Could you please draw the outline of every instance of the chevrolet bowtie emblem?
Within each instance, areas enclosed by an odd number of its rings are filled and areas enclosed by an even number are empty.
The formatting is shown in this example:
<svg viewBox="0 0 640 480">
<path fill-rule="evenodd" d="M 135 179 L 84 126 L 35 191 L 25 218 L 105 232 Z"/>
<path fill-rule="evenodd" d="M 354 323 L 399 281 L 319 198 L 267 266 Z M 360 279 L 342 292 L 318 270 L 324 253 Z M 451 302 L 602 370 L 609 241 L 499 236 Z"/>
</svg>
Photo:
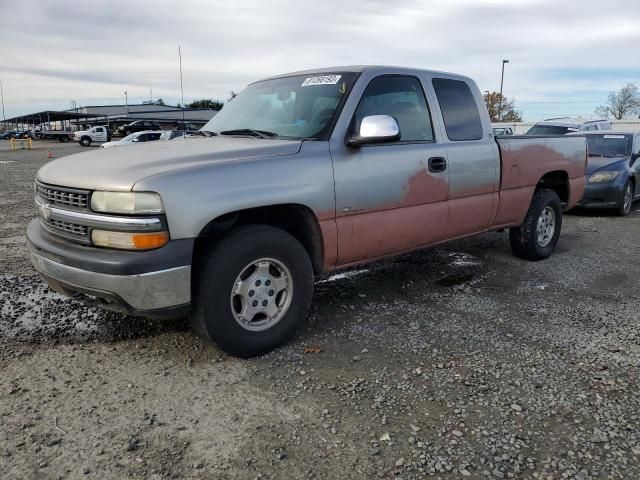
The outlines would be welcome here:
<svg viewBox="0 0 640 480">
<path fill-rule="evenodd" d="M 38 205 L 40 212 L 40 213 L 45 220 L 49 220 L 51 213 L 51 209 L 49 204 L 40 204 Z"/>
</svg>

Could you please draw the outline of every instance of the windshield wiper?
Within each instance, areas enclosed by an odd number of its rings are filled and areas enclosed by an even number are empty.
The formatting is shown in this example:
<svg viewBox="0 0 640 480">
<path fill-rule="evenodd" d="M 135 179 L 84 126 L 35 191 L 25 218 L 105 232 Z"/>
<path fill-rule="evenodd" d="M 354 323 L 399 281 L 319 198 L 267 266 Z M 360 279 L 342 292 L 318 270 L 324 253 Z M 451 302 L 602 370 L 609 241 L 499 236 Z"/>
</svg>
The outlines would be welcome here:
<svg viewBox="0 0 640 480">
<path fill-rule="evenodd" d="M 228 130 L 220 132 L 220 135 L 248 135 L 260 138 L 269 138 L 276 137 L 279 135 L 273 132 L 261 130 L 249 129 L 234 129 L 232 130 Z"/>
<path fill-rule="evenodd" d="M 588 156 L 591 157 L 603 157 L 605 156 L 601 154 L 589 153 Z"/>
</svg>

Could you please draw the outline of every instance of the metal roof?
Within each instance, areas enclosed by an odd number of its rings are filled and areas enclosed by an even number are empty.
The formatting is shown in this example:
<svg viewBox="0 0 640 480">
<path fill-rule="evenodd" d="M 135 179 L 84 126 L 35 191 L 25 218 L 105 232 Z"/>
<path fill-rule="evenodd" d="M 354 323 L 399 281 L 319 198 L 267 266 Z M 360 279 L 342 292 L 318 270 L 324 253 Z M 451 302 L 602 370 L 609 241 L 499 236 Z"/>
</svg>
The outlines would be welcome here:
<svg viewBox="0 0 640 480">
<path fill-rule="evenodd" d="M 43 111 L 5 119 L 7 120 L 2 120 L 2 123 L 20 123 L 27 124 L 62 121 L 91 118 L 100 116 L 101 115 L 84 113 L 61 111 Z"/>
</svg>

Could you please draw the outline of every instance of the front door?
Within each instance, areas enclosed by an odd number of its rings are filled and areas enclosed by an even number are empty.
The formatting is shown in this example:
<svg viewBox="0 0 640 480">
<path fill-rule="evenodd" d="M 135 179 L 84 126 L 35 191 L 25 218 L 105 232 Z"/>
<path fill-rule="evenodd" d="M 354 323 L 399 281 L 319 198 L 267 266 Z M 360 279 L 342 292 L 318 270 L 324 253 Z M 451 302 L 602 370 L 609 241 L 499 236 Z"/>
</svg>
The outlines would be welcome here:
<svg viewBox="0 0 640 480">
<path fill-rule="evenodd" d="M 381 75 L 370 80 L 354 112 L 350 129 L 356 132 L 363 117 L 373 115 L 390 115 L 397 119 L 402 139 L 393 143 L 368 145 L 357 148 L 346 146 L 343 139 L 331 143 L 331 151 L 334 165 L 338 246 L 338 265 L 343 265 L 416 248 L 443 239 L 447 216 L 448 176 L 445 147 L 436 142 L 429 109 L 421 82 L 417 77 L 401 75 Z"/>
</svg>

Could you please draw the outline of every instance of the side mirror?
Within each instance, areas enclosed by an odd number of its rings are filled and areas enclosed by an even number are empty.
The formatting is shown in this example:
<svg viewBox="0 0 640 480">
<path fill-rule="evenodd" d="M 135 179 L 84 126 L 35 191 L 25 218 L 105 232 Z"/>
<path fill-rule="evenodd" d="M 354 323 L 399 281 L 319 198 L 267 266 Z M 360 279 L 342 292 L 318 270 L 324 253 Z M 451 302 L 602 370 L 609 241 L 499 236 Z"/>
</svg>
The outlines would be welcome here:
<svg viewBox="0 0 640 480">
<path fill-rule="evenodd" d="M 357 147 L 368 144 L 379 143 L 387 143 L 397 141 L 401 138 L 401 134 L 399 126 L 395 118 L 387 115 L 374 115 L 365 117 L 361 120 L 359 131 L 350 135 L 346 141 L 349 146 Z"/>
<path fill-rule="evenodd" d="M 636 153 L 633 153 L 631 156 L 631 164 L 635 163 L 640 157 L 640 152 Z"/>
</svg>

